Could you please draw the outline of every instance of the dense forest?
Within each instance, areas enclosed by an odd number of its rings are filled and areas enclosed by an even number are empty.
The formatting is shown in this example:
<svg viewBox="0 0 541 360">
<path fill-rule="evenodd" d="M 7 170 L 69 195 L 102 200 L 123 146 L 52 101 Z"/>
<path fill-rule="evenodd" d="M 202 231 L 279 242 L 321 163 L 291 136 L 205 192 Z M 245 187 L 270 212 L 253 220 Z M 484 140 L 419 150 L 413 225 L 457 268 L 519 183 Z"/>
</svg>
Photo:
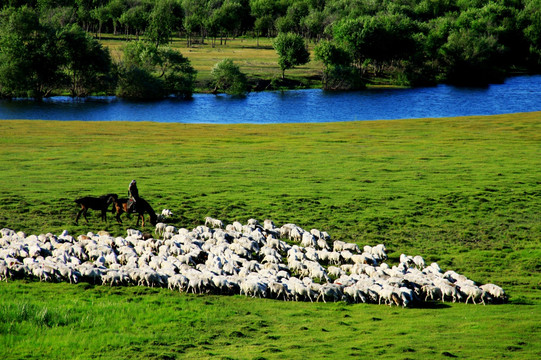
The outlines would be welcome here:
<svg viewBox="0 0 541 360">
<path fill-rule="evenodd" d="M 501 81 L 504 77 L 517 72 L 538 72 L 541 68 L 541 0 L 196 0 L 0 0 L 0 97 L 28 96 L 40 99 L 55 93 L 66 92 L 75 97 L 98 93 L 114 93 L 120 96 L 138 98 L 156 98 L 173 95 L 187 98 L 193 92 L 196 74 L 188 59 L 168 46 L 173 37 L 185 39 L 187 46 L 205 42 L 227 46 L 228 39 L 244 36 L 277 38 L 273 43 L 280 57 L 279 64 L 283 70 L 309 61 L 305 50 L 297 50 L 299 37 L 304 41 L 304 48 L 313 47 L 313 57 L 323 63 L 322 84 L 327 89 L 359 89 L 375 77 L 391 76 L 397 84 L 417 86 L 442 82 L 472 85 Z M 112 61 L 109 51 L 99 42 L 103 34 L 121 35 L 127 42 L 121 62 Z M 228 79 L 245 79 L 235 65 L 225 62 L 216 74 L 226 74 L 229 68 L 237 72 Z M 250 87 L 243 85 L 238 88 L 248 91 Z"/>
</svg>

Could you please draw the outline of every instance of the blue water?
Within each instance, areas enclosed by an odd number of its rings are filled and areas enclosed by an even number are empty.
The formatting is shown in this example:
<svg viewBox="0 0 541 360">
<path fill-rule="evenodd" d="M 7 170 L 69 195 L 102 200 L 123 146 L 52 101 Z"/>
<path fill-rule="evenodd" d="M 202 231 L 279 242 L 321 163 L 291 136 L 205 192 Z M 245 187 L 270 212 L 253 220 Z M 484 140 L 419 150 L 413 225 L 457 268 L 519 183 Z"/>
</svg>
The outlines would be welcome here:
<svg viewBox="0 0 541 360">
<path fill-rule="evenodd" d="M 250 93 L 247 97 L 238 98 L 225 95 L 195 94 L 192 100 L 182 100 L 170 99 L 154 102 L 135 102 L 118 99 L 114 97 L 99 97 L 80 100 L 67 97 L 58 97 L 47 99 L 41 103 L 25 100 L 0 101 L 0 119 L 42 119 L 46 120 L 121 121 L 140 121 L 223 124 L 240 123 L 255 123 L 259 124 L 280 123 L 325 122 L 361 120 L 396 119 L 500 114 L 522 112 L 541 111 L 541 75 L 509 78 L 505 83 L 491 85 L 481 88 L 469 88 L 440 85 L 434 87 L 410 89 L 383 89 L 352 92 L 327 92 L 320 90 L 300 90 L 281 92 L 266 92 Z"/>
</svg>

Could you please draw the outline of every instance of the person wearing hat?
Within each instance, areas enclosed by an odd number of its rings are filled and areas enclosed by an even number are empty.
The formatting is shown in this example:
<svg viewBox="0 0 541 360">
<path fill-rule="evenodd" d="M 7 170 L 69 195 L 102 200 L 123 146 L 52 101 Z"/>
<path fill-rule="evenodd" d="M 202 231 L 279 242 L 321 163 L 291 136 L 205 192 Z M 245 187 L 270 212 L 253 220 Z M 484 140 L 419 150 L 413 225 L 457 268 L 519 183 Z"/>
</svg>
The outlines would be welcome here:
<svg viewBox="0 0 541 360">
<path fill-rule="evenodd" d="M 129 213 L 131 212 L 135 212 L 136 207 L 136 203 L 139 198 L 139 195 L 136 183 L 136 180 L 132 180 L 128 188 L 128 194 L 129 198 L 127 208 L 127 212 Z"/>
</svg>

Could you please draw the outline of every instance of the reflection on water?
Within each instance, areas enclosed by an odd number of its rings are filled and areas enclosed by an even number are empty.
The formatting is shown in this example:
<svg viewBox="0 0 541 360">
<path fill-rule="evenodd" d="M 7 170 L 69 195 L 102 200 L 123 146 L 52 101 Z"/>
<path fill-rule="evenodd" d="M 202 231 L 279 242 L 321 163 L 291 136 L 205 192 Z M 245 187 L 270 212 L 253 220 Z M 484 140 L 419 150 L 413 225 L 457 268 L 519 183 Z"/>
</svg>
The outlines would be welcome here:
<svg viewBox="0 0 541 360">
<path fill-rule="evenodd" d="M 47 99 L 40 103 L 24 100 L 0 101 L 0 119 L 27 119 L 101 121 L 142 121 L 196 123 L 290 123 L 393 119 L 463 116 L 470 115 L 487 115 L 520 112 L 541 111 L 541 76 L 521 76 L 508 79 L 504 84 L 496 84 L 481 88 L 465 88 L 442 85 L 434 87 L 411 89 L 382 89 L 353 92 L 327 92 L 320 90 L 298 90 L 283 92 L 267 92 L 251 93 L 245 97 L 233 97 L 225 95 L 195 94 L 192 100 L 182 100 L 170 99 L 154 102 L 136 102 L 118 99 L 114 97 L 96 97 L 85 99 L 74 99 L 67 97 L 58 97 Z"/>
</svg>

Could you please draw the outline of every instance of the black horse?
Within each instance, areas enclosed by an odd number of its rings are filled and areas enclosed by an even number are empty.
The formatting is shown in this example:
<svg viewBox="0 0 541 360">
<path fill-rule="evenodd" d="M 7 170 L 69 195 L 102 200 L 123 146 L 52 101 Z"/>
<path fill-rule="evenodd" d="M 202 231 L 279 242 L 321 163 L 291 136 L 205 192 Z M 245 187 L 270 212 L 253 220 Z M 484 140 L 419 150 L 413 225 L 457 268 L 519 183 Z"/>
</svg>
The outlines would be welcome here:
<svg viewBox="0 0 541 360">
<path fill-rule="evenodd" d="M 81 208 L 78 213 L 75 222 L 77 225 L 80 215 L 82 214 L 88 224 L 88 220 L 86 214 L 88 209 L 97 210 L 101 210 L 101 217 L 103 221 L 106 221 L 106 212 L 110 204 L 114 203 L 118 198 L 118 194 L 109 194 L 98 197 L 93 197 L 89 196 L 81 198 L 75 200 L 75 202 L 81 206 Z"/>
<path fill-rule="evenodd" d="M 148 202 L 142 198 L 139 197 L 136 202 L 132 205 L 128 212 L 128 203 L 129 199 L 125 198 L 117 199 L 116 198 L 114 202 L 113 213 L 116 213 L 115 217 L 118 223 L 122 223 L 120 216 L 123 213 L 136 213 L 138 214 L 136 226 L 140 225 L 139 224 L 139 219 L 143 220 L 142 221 L 142 225 L 144 228 L 145 222 L 144 214 L 148 212 L 150 219 L 150 223 L 154 226 L 157 222 L 157 216 L 155 212 Z"/>
</svg>

